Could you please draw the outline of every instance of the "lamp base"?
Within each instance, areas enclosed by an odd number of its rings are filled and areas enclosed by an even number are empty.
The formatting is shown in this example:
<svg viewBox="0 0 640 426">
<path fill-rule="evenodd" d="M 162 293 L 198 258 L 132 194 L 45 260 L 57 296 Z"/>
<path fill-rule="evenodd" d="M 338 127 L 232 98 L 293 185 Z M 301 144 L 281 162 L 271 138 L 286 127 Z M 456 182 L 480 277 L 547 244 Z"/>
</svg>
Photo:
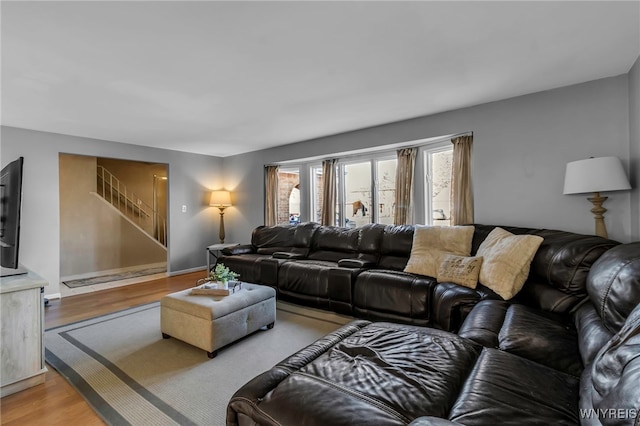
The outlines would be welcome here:
<svg viewBox="0 0 640 426">
<path fill-rule="evenodd" d="M 220 210 L 220 218 L 219 237 L 221 245 L 223 243 L 224 243 L 225 236 L 224 223 L 224 208 L 219 208 Z"/>
<path fill-rule="evenodd" d="M 606 228 L 604 220 L 604 213 L 608 210 L 601 205 L 609 198 L 607 197 L 601 197 L 599 192 L 595 192 L 593 197 L 588 198 L 589 202 L 590 200 L 594 206 L 590 211 L 594 214 L 595 222 L 595 231 L 596 235 L 604 238 L 608 238 L 608 234 Z"/>
</svg>

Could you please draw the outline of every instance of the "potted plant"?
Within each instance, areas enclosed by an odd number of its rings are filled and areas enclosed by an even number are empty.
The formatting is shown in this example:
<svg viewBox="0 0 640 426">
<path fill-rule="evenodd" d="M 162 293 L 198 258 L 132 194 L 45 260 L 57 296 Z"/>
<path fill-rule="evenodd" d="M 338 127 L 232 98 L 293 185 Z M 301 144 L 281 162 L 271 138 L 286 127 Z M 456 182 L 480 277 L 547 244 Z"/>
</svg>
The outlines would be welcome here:
<svg viewBox="0 0 640 426">
<path fill-rule="evenodd" d="M 209 274 L 208 281 L 218 284 L 218 288 L 227 288 L 228 284 L 228 281 L 236 280 L 240 275 L 232 271 L 222 263 L 218 263 L 215 267 Z"/>
</svg>

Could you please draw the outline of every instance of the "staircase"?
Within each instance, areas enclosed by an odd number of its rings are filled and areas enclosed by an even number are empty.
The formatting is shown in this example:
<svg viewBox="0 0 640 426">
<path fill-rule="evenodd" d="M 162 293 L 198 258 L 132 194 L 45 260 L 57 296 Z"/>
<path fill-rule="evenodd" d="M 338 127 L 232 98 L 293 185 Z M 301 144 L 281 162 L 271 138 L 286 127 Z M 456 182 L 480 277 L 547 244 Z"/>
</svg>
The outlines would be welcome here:
<svg viewBox="0 0 640 426">
<path fill-rule="evenodd" d="M 167 246 L 166 227 L 166 219 L 159 214 L 154 208 L 143 201 L 133 192 L 129 190 L 120 180 L 102 166 L 97 165 L 97 194 L 117 209 L 123 215 L 147 234 L 165 247 Z"/>
</svg>

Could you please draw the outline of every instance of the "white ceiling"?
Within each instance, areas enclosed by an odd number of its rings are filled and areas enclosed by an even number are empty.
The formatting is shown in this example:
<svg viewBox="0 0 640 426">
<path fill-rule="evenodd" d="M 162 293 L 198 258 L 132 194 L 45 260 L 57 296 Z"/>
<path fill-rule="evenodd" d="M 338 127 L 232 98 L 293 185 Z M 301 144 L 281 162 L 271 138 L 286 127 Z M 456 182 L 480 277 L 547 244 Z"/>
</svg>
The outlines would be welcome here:
<svg viewBox="0 0 640 426">
<path fill-rule="evenodd" d="M 1 2 L 2 72 L 2 125 L 213 155 L 226 156 L 493 101 L 628 72 L 640 53 L 640 2 L 256 2 Z"/>
</svg>

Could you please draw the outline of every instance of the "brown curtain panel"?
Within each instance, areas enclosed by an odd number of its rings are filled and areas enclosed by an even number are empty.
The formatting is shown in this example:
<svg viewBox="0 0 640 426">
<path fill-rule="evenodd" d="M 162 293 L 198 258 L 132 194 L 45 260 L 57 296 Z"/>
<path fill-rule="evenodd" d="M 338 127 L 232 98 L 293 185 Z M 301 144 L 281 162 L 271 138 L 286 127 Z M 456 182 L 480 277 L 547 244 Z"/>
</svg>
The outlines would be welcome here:
<svg viewBox="0 0 640 426">
<path fill-rule="evenodd" d="M 405 148 L 397 151 L 397 165 L 396 172 L 395 195 L 394 224 L 398 225 L 409 224 L 412 222 L 412 204 L 413 182 L 416 158 L 418 148 Z"/>
<path fill-rule="evenodd" d="M 474 207 L 471 176 L 471 160 L 473 140 L 473 135 L 470 135 L 457 137 L 452 139 L 453 149 L 452 170 L 450 206 L 451 210 L 451 225 L 461 225 L 474 223 Z"/>
<path fill-rule="evenodd" d="M 336 210 L 335 208 L 337 200 L 336 173 L 336 165 L 337 159 L 331 159 L 322 161 L 323 184 L 322 193 L 323 197 L 321 209 L 321 225 L 335 225 L 336 219 Z"/>
<path fill-rule="evenodd" d="M 265 166 L 265 225 L 272 226 L 277 224 L 277 215 L 278 207 L 277 203 L 278 197 L 278 174 L 279 166 Z"/>
</svg>

